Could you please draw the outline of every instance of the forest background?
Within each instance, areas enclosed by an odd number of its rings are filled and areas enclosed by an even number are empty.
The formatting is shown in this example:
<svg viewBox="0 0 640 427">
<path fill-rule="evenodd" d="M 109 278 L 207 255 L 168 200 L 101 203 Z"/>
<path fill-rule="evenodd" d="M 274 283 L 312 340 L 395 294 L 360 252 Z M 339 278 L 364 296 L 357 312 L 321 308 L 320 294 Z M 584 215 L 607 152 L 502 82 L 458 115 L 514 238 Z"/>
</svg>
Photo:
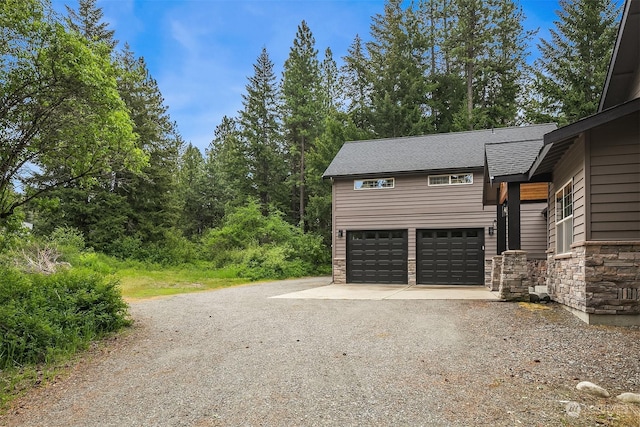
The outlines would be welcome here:
<svg viewBox="0 0 640 427">
<path fill-rule="evenodd" d="M 517 2 L 509 0 L 430 0 L 407 4 L 397 0 L 385 2 L 384 13 L 372 17 L 369 43 L 356 36 L 339 69 L 329 47 L 319 55 L 311 29 L 301 21 L 281 76 L 276 76 L 267 49 L 263 48 L 246 85 L 237 117 L 223 117 L 205 154 L 180 138 L 157 85 L 144 63 L 127 45 L 116 51 L 116 39 L 95 0 L 80 0 L 77 10 L 68 6 L 66 17 L 56 14 L 46 0 L 6 1 L 3 7 L 2 81 L 3 123 L 0 193 L 0 216 L 5 233 L 0 248 L 11 247 L 9 231 L 24 221 L 33 224 L 33 234 L 46 237 L 60 227 L 83 237 L 85 247 L 114 257 L 173 265 L 202 259 L 216 266 L 278 264 L 300 261 L 295 273 L 310 274 L 329 262 L 327 252 L 331 239 L 331 184 L 320 177 L 344 141 L 472 130 L 546 122 L 566 124 L 595 112 L 615 35 L 619 7 L 612 1 L 562 0 L 551 40 L 537 40 L 540 56 L 532 66 L 527 65 L 527 47 L 536 42 L 534 33 L 523 30 L 523 13 Z M 225 231 L 225 226 L 255 233 L 245 237 Z M 241 224 L 245 221 L 267 221 L 269 224 Z"/>
</svg>

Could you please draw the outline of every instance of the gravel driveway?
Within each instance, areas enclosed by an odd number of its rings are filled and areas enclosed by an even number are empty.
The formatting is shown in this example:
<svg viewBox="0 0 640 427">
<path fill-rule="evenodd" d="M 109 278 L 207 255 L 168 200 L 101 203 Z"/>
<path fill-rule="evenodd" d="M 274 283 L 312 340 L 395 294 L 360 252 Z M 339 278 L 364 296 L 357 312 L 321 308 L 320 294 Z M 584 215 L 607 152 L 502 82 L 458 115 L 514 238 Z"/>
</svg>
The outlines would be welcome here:
<svg viewBox="0 0 640 427">
<path fill-rule="evenodd" d="M 275 296 L 327 283 L 327 279 L 307 279 L 245 286 L 132 303 L 135 328 L 79 364 L 67 376 L 22 398 L 0 420 L 3 426 L 310 426 L 322 425 L 356 426 L 549 426 L 640 425 L 640 407 L 582 394 L 574 388 L 579 381 L 590 380 L 608 389 L 613 396 L 623 392 L 640 392 L 640 329 L 587 326 L 557 305 L 534 307 L 487 301 L 269 299 Z M 568 416 L 566 409 L 569 401 L 579 402 L 579 417 Z"/>
</svg>

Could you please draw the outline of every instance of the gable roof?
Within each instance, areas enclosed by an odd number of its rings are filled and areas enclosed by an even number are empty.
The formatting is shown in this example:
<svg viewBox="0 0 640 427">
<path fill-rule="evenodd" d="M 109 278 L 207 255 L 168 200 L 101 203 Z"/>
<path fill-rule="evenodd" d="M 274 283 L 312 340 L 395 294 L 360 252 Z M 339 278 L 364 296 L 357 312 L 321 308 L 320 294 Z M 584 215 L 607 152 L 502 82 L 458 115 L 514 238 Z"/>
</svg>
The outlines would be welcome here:
<svg viewBox="0 0 640 427">
<path fill-rule="evenodd" d="M 600 112 L 629 100 L 628 96 L 632 91 L 632 87 L 634 83 L 634 76 L 637 75 L 640 62 L 640 0 L 627 0 L 624 5 L 623 12 L 606 79 L 598 110 Z"/>
<path fill-rule="evenodd" d="M 520 141 L 541 141 L 545 133 L 555 129 L 555 125 L 546 124 L 523 127 L 514 127 L 409 137 L 346 142 L 342 147 L 324 173 L 323 178 L 363 176 L 378 174 L 403 174 L 455 170 L 483 169 L 485 156 L 484 149 L 486 144 Z"/>
<path fill-rule="evenodd" d="M 543 145 L 543 135 L 554 130 L 558 127 L 554 124 L 538 125 L 541 132 L 537 138 L 520 141 L 511 141 L 495 143 L 487 143 L 485 147 L 486 163 L 487 174 L 491 182 L 497 182 L 518 181 L 523 182 L 528 180 L 527 174 L 537 157 Z"/>
</svg>

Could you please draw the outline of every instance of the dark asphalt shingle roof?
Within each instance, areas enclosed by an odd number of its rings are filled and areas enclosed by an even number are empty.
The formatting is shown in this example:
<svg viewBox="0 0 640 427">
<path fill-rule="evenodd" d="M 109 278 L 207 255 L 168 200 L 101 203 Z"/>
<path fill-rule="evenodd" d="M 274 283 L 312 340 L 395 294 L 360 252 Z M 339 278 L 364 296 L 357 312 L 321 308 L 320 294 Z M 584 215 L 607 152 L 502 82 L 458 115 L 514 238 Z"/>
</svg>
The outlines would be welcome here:
<svg viewBox="0 0 640 427">
<path fill-rule="evenodd" d="M 409 137 L 346 142 L 335 157 L 323 175 L 324 178 L 379 174 L 472 169 L 484 167 L 485 151 L 485 144 L 491 144 L 513 142 L 539 141 L 541 147 L 544 134 L 555 129 L 555 125 L 546 124 L 523 127 L 514 127 Z M 502 171 L 502 166 L 509 163 L 509 158 L 497 161 L 496 165 L 502 165 L 498 168 Z M 526 144 L 528 154 L 531 147 Z M 532 159 L 529 166 L 533 163 Z"/>
<path fill-rule="evenodd" d="M 535 139 L 494 143 L 487 143 L 485 147 L 486 156 L 488 171 L 488 175 L 492 181 L 496 177 L 526 174 L 534 163 L 543 145 L 543 135 L 556 129 L 556 125 L 548 125 L 545 132 L 541 134 Z"/>
</svg>

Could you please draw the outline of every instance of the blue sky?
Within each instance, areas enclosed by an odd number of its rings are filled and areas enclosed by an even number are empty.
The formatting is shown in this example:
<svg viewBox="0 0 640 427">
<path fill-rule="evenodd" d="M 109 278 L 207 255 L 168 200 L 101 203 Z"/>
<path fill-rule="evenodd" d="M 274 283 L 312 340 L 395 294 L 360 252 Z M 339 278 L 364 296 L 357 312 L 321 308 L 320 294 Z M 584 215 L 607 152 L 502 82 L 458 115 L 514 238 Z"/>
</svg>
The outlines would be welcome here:
<svg viewBox="0 0 640 427">
<path fill-rule="evenodd" d="M 340 64 L 356 34 L 367 41 L 372 16 L 383 12 L 384 0 L 102 0 L 98 0 L 98 6 L 103 9 L 105 21 L 109 23 L 119 41 L 128 43 L 136 55 L 144 57 L 151 74 L 157 81 L 172 119 L 177 122 L 179 130 L 184 139 L 204 151 L 212 140 L 215 128 L 224 115 L 235 116 L 241 107 L 241 99 L 247 80 L 253 73 L 253 66 L 264 45 L 267 49 L 279 77 L 301 20 L 306 20 L 315 38 L 320 59 L 328 46 L 332 49 L 334 58 Z M 541 37 L 548 38 L 548 30 L 556 16 L 557 0 L 521 0 L 526 18 L 525 29 L 540 29 L 534 43 Z M 65 3 L 77 8 L 77 0 L 51 0 L 56 10 L 63 11 Z"/>
</svg>

